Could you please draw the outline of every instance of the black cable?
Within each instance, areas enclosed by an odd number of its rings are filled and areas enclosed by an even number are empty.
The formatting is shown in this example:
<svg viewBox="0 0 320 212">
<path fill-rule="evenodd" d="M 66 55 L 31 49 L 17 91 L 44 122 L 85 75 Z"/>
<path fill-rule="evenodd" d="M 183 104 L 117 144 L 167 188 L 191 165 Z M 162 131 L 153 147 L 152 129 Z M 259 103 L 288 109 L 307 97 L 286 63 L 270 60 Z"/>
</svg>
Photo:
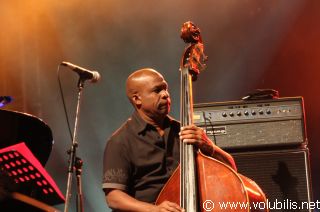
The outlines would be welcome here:
<svg viewBox="0 0 320 212">
<path fill-rule="evenodd" d="M 61 64 L 59 64 L 57 70 L 58 81 L 59 85 L 59 89 L 63 105 L 63 107 L 65 115 L 68 128 L 71 140 L 72 141 L 73 141 L 73 137 L 71 129 L 69 120 L 67 111 L 64 97 L 62 86 L 60 78 L 60 68 Z"/>
<path fill-rule="evenodd" d="M 208 127 L 207 122 L 208 120 L 211 128 L 212 126 L 212 135 L 214 144 L 217 145 L 216 142 L 216 137 L 214 131 L 214 127 L 212 122 L 211 119 L 207 118 L 204 111 L 202 112 L 203 114 L 204 121 L 206 132 L 207 130 L 207 125 Z"/>
</svg>

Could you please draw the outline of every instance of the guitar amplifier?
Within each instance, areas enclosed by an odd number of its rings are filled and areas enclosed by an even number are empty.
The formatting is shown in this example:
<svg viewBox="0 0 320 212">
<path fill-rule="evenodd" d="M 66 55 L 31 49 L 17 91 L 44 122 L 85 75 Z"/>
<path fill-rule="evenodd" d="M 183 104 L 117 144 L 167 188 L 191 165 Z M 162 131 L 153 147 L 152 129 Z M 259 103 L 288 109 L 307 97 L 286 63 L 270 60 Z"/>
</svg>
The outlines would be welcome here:
<svg viewBox="0 0 320 212">
<path fill-rule="evenodd" d="M 309 156 L 309 149 L 287 149 L 285 150 L 255 151 L 231 153 L 236 163 L 239 172 L 257 183 L 266 195 L 270 205 L 270 212 L 283 211 L 313 211 L 312 208 L 308 209 L 305 204 L 303 208 L 303 202 L 313 202 L 311 175 Z"/>
<path fill-rule="evenodd" d="M 194 124 L 204 129 L 209 137 L 221 148 L 230 151 L 257 150 L 271 148 L 288 148 L 306 146 L 307 144 L 305 125 L 305 117 L 303 99 L 302 97 L 289 97 L 285 98 L 262 100 L 238 101 L 223 102 L 203 103 L 194 105 Z"/>
</svg>

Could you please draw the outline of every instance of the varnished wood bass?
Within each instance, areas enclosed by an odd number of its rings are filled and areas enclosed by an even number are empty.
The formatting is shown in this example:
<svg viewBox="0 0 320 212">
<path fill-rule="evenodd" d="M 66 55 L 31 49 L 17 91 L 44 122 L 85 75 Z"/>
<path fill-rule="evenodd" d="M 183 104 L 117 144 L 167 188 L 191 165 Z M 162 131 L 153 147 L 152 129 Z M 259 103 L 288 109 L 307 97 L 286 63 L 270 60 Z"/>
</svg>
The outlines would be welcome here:
<svg viewBox="0 0 320 212">
<path fill-rule="evenodd" d="M 166 200 L 177 203 L 188 212 L 211 211 L 269 211 L 266 208 L 266 198 L 263 192 L 255 182 L 233 170 L 231 167 L 213 158 L 206 156 L 199 150 L 192 145 L 181 142 L 180 149 L 180 164 L 160 193 L 155 204 L 160 204 Z M 185 126 L 193 124 L 193 108 L 192 81 L 196 80 L 198 75 L 205 67 L 204 63 L 207 58 L 204 53 L 203 45 L 199 29 L 191 22 L 187 22 L 183 24 L 181 31 L 181 37 L 188 45 L 185 50 L 180 64 L 181 80 L 181 106 L 180 110 L 181 126 Z"/>
</svg>

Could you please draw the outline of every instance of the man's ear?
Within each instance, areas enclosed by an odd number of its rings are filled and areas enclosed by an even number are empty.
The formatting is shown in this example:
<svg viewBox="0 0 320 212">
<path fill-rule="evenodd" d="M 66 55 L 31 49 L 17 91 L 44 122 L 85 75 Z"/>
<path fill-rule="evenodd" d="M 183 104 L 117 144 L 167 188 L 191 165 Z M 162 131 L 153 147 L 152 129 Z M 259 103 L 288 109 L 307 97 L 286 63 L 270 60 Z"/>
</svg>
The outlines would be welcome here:
<svg viewBox="0 0 320 212">
<path fill-rule="evenodd" d="M 132 101 L 137 108 L 140 108 L 141 104 L 142 104 L 141 99 L 141 98 L 138 94 L 134 94 L 132 97 Z"/>
</svg>

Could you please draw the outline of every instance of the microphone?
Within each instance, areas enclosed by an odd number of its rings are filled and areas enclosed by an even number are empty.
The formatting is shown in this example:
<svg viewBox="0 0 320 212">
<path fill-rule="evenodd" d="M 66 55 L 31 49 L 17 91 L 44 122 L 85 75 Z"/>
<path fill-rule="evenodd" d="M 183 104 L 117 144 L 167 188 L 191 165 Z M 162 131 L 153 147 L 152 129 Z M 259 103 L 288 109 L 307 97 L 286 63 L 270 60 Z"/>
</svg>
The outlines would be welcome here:
<svg viewBox="0 0 320 212">
<path fill-rule="evenodd" d="M 62 65 L 66 66 L 70 68 L 74 71 L 79 74 L 80 78 L 87 80 L 88 80 L 93 83 L 94 83 L 98 82 L 101 78 L 100 74 L 96 71 L 91 71 L 87 69 L 81 67 L 73 64 L 72 63 L 63 61 L 61 64 Z"/>
</svg>

